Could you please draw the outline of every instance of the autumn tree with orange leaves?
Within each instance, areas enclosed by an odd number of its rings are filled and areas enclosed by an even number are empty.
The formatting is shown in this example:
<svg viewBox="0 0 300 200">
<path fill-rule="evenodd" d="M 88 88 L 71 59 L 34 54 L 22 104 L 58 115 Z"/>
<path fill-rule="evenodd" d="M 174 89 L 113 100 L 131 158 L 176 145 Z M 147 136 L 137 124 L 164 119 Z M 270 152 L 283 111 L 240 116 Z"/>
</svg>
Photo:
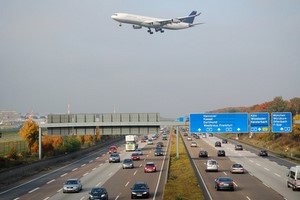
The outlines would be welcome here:
<svg viewBox="0 0 300 200">
<path fill-rule="evenodd" d="M 38 147 L 39 133 L 39 127 L 36 122 L 31 119 L 30 119 L 25 122 L 23 127 L 20 129 L 19 134 L 26 143 L 27 143 L 30 153 L 34 152 L 39 148 L 35 148 Z"/>
</svg>

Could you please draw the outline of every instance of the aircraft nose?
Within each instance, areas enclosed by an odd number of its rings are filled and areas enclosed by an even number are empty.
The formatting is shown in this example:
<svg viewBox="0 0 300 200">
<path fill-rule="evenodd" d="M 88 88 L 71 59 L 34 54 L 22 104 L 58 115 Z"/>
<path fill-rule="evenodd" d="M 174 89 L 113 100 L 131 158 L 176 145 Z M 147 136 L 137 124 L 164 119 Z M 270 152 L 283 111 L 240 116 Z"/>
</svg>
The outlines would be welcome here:
<svg viewBox="0 0 300 200">
<path fill-rule="evenodd" d="M 112 15 L 111 18 L 113 19 L 117 19 L 117 14 L 116 13 Z"/>
</svg>

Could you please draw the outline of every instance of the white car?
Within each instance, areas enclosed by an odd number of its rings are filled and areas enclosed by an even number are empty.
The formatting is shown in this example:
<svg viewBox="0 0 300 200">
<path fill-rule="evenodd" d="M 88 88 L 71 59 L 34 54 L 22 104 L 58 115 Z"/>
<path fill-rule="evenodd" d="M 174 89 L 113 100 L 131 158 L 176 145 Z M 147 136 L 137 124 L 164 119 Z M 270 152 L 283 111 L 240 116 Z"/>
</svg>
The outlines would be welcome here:
<svg viewBox="0 0 300 200">
<path fill-rule="evenodd" d="M 191 141 L 192 139 L 189 135 L 187 138 L 188 141 Z"/>
<path fill-rule="evenodd" d="M 152 139 L 148 139 L 147 143 L 148 145 L 152 145 L 153 144 L 153 140 Z"/>
<path fill-rule="evenodd" d="M 206 171 L 218 171 L 218 164 L 216 160 L 207 160 L 206 165 Z"/>
<path fill-rule="evenodd" d="M 197 143 L 194 141 L 192 141 L 190 145 L 192 147 L 197 147 Z"/>
</svg>

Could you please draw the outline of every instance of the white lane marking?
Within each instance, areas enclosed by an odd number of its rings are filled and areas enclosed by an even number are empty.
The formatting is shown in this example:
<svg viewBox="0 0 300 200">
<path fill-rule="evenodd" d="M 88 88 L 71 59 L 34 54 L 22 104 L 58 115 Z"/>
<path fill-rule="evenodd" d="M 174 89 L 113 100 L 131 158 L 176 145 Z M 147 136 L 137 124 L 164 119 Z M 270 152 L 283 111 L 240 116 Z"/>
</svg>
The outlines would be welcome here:
<svg viewBox="0 0 300 200">
<path fill-rule="evenodd" d="M 101 157 L 96 157 L 96 159 L 99 159 Z"/>
<path fill-rule="evenodd" d="M 103 167 L 103 163 L 102 163 L 98 165 L 101 167 L 102 165 Z"/>
<path fill-rule="evenodd" d="M 136 170 L 133 175 L 136 175 L 137 171 L 138 170 Z"/>
<path fill-rule="evenodd" d="M 258 163 L 256 163 L 257 166 L 262 166 Z"/>
<path fill-rule="evenodd" d="M 249 200 L 252 200 L 247 196 L 245 197 Z"/>
<path fill-rule="evenodd" d="M 28 192 L 29 193 L 31 193 L 39 189 L 39 187 L 36 188 Z"/>
<path fill-rule="evenodd" d="M 92 171 L 96 170 L 98 168 L 93 168 Z"/>
<path fill-rule="evenodd" d="M 281 177 L 279 174 L 275 173 L 274 173 L 276 176 Z"/>
<path fill-rule="evenodd" d="M 51 198 L 49 197 L 47 197 L 44 199 L 42 200 L 47 200 Z"/>
<path fill-rule="evenodd" d="M 75 168 L 71 171 L 75 171 L 79 168 Z"/>
<path fill-rule="evenodd" d="M 268 168 L 264 168 L 265 170 L 270 171 Z"/>
<path fill-rule="evenodd" d="M 128 181 L 125 185 L 126 188 L 130 182 Z"/>
<path fill-rule="evenodd" d="M 253 163 L 253 160 L 249 159 L 249 161 Z"/>
<path fill-rule="evenodd" d="M 80 166 L 83 167 L 87 164 L 83 164 L 83 165 Z"/>
<path fill-rule="evenodd" d="M 63 177 L 67 175 L 69 173 L 64 173 L 66 174 L 62 174 L 61 177 Z"/>
<path fill-rule="evenodd" d="M 17 198 L 13 199 L 15 200 L 19 200 L 21 198 L 19 197 Z"/>
<path fill-rule="evenodd" d="M 83 177 L 89 174 L 90 173 L 85 173 L 83 176 Z"/>
<path fill-rule="evenodd" d="M 116 200 L 120 197 L 121 193 L 114 199 Z"/>
<path fill-rule="evenodd" d="M 84 200 L 85 198 L 85 196 L 84 196 L 80 198 L 80 200 Z"/>
<path fill-rule="evenodd" d="M 102 183 L 103 182 L 99 182 L 96 186 L 97 187 L 101 185 Z"/>
<path fill-rule="evenodd" d="M 89 163 L 93 162 L 93 160 L 90 160 Z"/>
<path fill-rule="evenodd" d="M 228 175 L 226 174 L 228 173 L 224 172 L 223 171 L 224 175 Z"/>
<path fill-rule="evenodd" d="M 57 192 L 58 193 L 62 191 L 63 189 L 64 188 L 60 188 Z"/>
<path fill-rule="evenodd" d="M 238 186 L 234 181 L 233 183 L 237 188 Z"/>
<path fill-rule="evenodd" d="M 49 184 L 55 181 L 55 179 L 52 180 L 46 183 Z"/>
<path fill-rule="evenodd" d="M 139 167 L 142 167 L 143 164 L 140 164 Z"/>
<path fill-rule="evenodd" d="M 107 175 L 109 176 L 113 175 L 112 174 L 112 172 Z"/>
</svg>

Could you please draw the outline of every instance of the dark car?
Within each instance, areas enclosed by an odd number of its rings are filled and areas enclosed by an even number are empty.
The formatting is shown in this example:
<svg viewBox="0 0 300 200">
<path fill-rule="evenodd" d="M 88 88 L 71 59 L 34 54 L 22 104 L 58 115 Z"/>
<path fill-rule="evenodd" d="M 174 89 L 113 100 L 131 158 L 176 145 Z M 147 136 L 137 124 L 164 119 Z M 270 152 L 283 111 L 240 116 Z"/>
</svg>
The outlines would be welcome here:
<svg viewBox="0 0 300 200">
<path fill-rule="evenodd" d="M 89 193 L 89 200 L 108 200 L 108 194 L 106 189 L 101 187 L 95 187 L 97 188 L 92 188 L 92 189 Z"/>
<path fill-rule="evenodd" d="M 138 153 L 132 153 L 131 158 L 133 160 L 140 160 L 140 154 Z"/>
<path fill-rule="evenodd" d="M 228 142 L 228 140 L 226 139 L 222 139 L 222 143 L 225 144 L 229 143 Z"/>
<path fill-rule="evenodd" d="M 146 197 L 144 198 L 149 198 L 150 194 L 149 193 L 149 188 L 147 184 L 148 183 L 142 182 L 136 182 L 131 188 L 131 199 L 133 199 L 137 197 L 141 198 Z"/>
<path fill-rule="evenodd" d="M 215 147 L 221 147 L 221 142 L 220 141 L 216 141 L 215 143 Z"/>
<path fill-rule="evenodd" d="M 161 148 L 156 148 L 154 154 L 156 156 L 162 156 L 163 154 L 163 152 Z"/>
<path fill-rule="evenodd" d="M 123 169 L 130 168 L 134 168 L 134 163 L 132 159 L 125 159 L 124 158 L 123 163 L 122 165 Z"/>
<path fill-rule="evenodd" d="M 225 150 L 218 150 L 217 152 L 217 156 L 225 156 Z"/>
<path fill-rule="evenodd" d="M 259 156 L 268 156 L 268 154 L 267 150 L 260 150 L 259 152 Z"/>
<path fill-rule="evenodd" d="M 232 178 L 228 177 L 217 177 L 219 178 L 215 179 L 215 188 L 217 191 L 220 190 L 230 190 L 234 191 L 234 186 Z"/>
<path fill-rule="evenodd" d="M 109 163 L 114 162 L 120 162 L 120 157 L 118 153 L 112 153 L 109 158 Z"/>
<path fill-rule="evenodd" d="M 199 157 L 208 157 L 208 154 L 206 150 L 200 150 L 199 155 Z"/>
<path fill-rule="evenodd" d="M 236 146 L 235 144 L 235 150 L 243 150 L 243 146 L 241 144 L 237 144 Z"/>
</svg>

